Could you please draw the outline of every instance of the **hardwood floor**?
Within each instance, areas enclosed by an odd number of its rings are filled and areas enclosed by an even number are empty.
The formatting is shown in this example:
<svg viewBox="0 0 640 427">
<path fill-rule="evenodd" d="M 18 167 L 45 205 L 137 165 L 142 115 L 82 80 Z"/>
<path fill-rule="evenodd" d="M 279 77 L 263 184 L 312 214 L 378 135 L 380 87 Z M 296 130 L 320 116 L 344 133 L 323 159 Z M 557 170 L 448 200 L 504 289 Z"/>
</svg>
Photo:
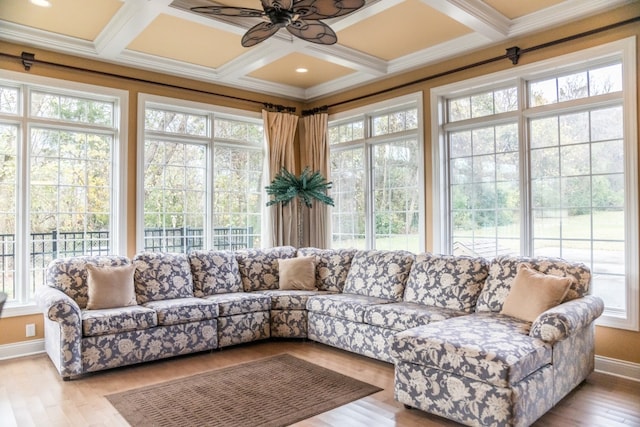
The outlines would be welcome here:
<svg viewBox="0 0 640 427">
<path fill-rule="evenodd" d="M 364 427 L 405 426 L 455 426 L 459 424 L 415 410 L 408 410 L 393 399 L 393 366 L 316 343 L 296 341 L 268 341 L 197 354 L 90 374 L 64 383 L 45 354 L 0 361 L 0 426 L 127 426 L 126 422 L 103 396 L 108 394 L 164 381 L 285 352 L 309 361 L 381 387 L 382 391 L 296 424 L 297 427 L 360 426 Z M 598 373 L 594 373 L 547 414 L 536 422 L 534 426 L 601 426 L 605 427 L 624 426 L 640 426 L 640 383 Z"/>
</svg>

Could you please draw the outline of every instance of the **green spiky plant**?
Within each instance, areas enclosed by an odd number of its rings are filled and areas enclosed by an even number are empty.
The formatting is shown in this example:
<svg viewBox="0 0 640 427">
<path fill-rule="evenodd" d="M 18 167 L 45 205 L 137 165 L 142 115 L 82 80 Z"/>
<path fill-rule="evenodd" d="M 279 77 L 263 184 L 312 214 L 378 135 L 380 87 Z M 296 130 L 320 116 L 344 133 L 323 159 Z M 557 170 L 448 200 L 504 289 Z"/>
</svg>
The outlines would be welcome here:
<svg viewBox="0 0 640 427">
<path fill-rule="evenodd" d="M 265 205 L 270 206 L 277 204 L 288 205 L 292 200 L 296 199 L 298 206 L 297 224 L 298 232 L 298 247 L 302 247 L 302 215 L 301 208 L 303 202 L 308 208 L 312 208 L 314 199 L 315 200 L 334 207 L 334 202 L 332 198 L 327 195 L 327 191 L 332 187 L 332 182 L 327 182 L 325 178 L 317 171 L 312 173 L 307 166 L 298 178 L 283 167 L 280 172 L 276 175 L 270 185 L 266 187 L 267 194 L 274 197 Z"/>
</svg>

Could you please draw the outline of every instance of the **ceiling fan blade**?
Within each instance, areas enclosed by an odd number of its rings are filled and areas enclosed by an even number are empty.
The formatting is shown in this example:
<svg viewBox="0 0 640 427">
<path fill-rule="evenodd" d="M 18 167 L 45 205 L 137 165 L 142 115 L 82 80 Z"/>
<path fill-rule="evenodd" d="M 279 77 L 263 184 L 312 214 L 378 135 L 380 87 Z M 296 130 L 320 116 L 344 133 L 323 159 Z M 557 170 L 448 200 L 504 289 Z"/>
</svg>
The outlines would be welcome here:
<svg viewBox="0 0 640 427">
<path fill-rule="evenodd" d="M 248 30 L 242 38 L 241 43 L 243 47 L 250 47 L 255 45 L 265 40 L 270 37 L 278 31 L 280 27 L 277 26 L 270 22 L 261 22 Z"/>
<path fill-rule="evenodd" d="M 322 22 L 314 20 L 308 21 L 299 19 L 292 22 L 285 28 L 293 35 L 307 41 L 319 44 L 329 45 L 337 43 L 337 36 L 333 30 L 327 25 Z"/>
<path fill-rule="evenodd" d="M 221 6 L 199 6 L 190 8 L 191 11 L 198 13 L 208 14 L 221 16 L 242 17 L 260 17 L 265 16 L 265 12 L 260 10 L 254 9 L 237 7 Z"/>
<path fill-rule="evenodd" d="M 261 0 L 262 5 L 264 9 L 272 8 L 284 10 L 289 10 L 292 8 L 293 4 L 293 0 Z"/>
<path fill-rule="evenodd" d="M 303 19 L 312 20 L 326 19 L 345 15 L 355 11 L 365 5 L 365 0 L 299 0 L 293 6 L 293 12 L 298 15 Z"/>
</svg>

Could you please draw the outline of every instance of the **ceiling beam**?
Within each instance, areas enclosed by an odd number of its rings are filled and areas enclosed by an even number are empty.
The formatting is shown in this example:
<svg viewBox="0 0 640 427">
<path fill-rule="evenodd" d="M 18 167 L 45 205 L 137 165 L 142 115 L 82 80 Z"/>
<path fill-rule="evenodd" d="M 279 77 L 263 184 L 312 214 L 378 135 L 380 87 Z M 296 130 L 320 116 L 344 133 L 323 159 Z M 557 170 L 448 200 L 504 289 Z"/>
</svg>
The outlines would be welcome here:
<svg viewBox="0 0 640 427">
<path fill-rule="evenodd" d="M 511 24 L 511 20 L 499 13 L 484 2 L 467 0 L 420 0 L 425 4 L 435 9 L 486 37 L 493 41 L 499 41 L 505 39 L 509 34 Z"/>
</svg>

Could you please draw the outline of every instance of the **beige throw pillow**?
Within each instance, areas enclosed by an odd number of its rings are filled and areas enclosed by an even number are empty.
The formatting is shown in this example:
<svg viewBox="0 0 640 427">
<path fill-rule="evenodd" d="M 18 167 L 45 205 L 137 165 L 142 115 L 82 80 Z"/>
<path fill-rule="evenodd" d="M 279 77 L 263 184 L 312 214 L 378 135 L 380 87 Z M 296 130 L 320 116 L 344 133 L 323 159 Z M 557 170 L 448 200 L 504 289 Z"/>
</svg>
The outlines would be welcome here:
<svg viewBox="0 0 640 427">
<path fill-rule="evenodd" d="M 100 267 L 89 264 L 86 266 L 88 274 L 87 280 L 88 284 L 88 298 L 87 309 L 91 310 L 113 308 L 137 305 L 134 284 L 134 280 L 135 264 L 113 267 L 108 266 Z"/>
<path fill-rule="evenodd" d="M 571 277 L 562 277 L 544 274 L 534 270 L 525 264 L 520 264 L 509 293 L 505 299 L 501 313 L 527 321 L 532 322 L 543 312 L 561 303 L 567 293 L 572 282 Z"/>
<path fill-rule="evenodd" d="M 317 290 L 315 279 L 315 256 L 307 256 L 278 260 L 279 272 L 279 288 L 283 290 Z"/>
</svg>

